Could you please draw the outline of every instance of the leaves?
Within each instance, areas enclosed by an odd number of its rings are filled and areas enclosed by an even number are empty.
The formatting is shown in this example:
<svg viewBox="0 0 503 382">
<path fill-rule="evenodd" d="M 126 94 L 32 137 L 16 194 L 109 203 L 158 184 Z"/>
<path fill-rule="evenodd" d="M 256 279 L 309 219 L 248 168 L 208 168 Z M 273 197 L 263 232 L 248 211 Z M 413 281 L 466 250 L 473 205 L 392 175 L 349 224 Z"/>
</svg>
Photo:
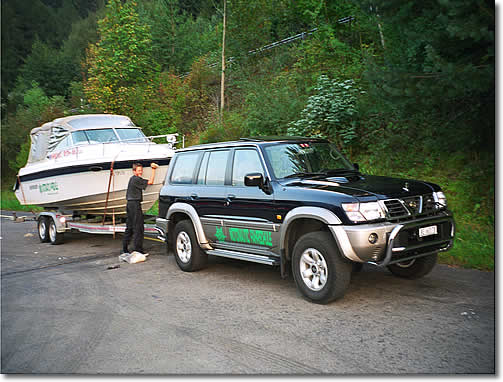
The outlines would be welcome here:
<svg viewBox="0 0 503 382">
<path fill-rule="evenodd" d="M 319 77 L 315 92 L 308 100 L 305 108 L 301 113 L 301 119 L 291 123 L 288 129 L 288 134 L 293 135 L 318 136 L 328 136 L 335 140 L 339 145 L 342 150 L 352 143 L 356 137 L 356 125 L 354 121 L 357 111 L 356 105 L 358 96 L 360 91 L 354 80 L 331 80 L 326 74 Z"/>
</svg>

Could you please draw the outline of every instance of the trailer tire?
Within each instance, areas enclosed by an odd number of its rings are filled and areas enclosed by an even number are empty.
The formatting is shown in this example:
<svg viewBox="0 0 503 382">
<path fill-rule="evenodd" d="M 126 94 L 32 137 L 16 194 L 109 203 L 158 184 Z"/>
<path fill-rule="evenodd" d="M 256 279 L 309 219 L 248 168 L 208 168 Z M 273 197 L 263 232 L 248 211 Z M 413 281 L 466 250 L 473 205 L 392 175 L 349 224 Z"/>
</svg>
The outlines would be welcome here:
<svg viewBox="0 0 503 382">
<path fill-rule="evenodd" d="M 49 242 L 49 229 L 48 218 L 45 216 L 40 216 L 38 220 L 37 229 L 38 227 L 38 234 L 40 241 L 40 242 L 44 243 Z"/>
<path fill-rule="evenodd" d="M 57 232 L 56 222 L 52 219 L 50 219 L 49 228 L 49 239 L 51 244 L 53 245 L 57 245 L 62 243 L 63 241 L 63 233 L 61 233 Z"/>
</svg>

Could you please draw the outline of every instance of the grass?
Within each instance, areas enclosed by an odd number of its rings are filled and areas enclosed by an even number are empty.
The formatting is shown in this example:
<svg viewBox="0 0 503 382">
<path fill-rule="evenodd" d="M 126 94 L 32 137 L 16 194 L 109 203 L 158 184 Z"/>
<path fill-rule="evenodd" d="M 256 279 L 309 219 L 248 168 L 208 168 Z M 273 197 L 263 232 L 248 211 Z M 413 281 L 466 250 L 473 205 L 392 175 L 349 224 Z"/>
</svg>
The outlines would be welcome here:
<svg viewBox="0 0 503 382">
<path fill-rule="evenodd" d="M 0 204 L 2 210 L 20 211 L 33 212 L 39 212 L 43 210 L 43 208 L 35 206 L 29 205 L 21 205 L 17 199 L 13 191 L 11 191 L 9 187 L 2 185 Z"/>
<path fill-rule="evenodd" d="M 452 249 L 439 255 L 440 262 L 451 265 L 482 270 L 494 270 L 495 250 L 494 207 L 494 160 L 480 158 L 475 155 L 463 153 L 455 155 L 432 157 L 422 161 L 413 162 L 405 160 L 392 159 L 385 163 L 381 160 L 370 157 L 354 158 L 359 162 L 362 173 L 422 180 L 438 184 L 446 195 L 449 209 L 453 212 L 456 225 L 456 234 L 454 244 Z"/>
<path fill-rule="evenodd" d="M 158 216 L 158 202 L 157 200 L 154 204 L 145 214 L 150 215 Z"/>
</svg>

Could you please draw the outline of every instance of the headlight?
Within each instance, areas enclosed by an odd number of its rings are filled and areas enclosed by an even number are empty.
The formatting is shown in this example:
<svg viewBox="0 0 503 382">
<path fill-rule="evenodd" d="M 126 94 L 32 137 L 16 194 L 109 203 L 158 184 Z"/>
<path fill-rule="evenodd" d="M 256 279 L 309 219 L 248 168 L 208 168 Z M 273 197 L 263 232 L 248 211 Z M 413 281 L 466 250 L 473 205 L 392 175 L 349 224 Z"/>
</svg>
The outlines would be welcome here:
<svg viewBox="0 0 503 382">
<path fill-rule="evenodd" d="M 343 203 L 342 207 L 349 219 L 355 222 L 370 221 L 384 218 L 385 214 L 378 202 L 367 202 L 365 203 Z"/>
<path fill-rule="evenodd" d="M 440 191 L 441 192 L 437 192 L 433 193 L 435 202 L 437 203 L 437 209 L 440 209 L 447 208 L 447 201 L 444 193 Z"/>
</svg>

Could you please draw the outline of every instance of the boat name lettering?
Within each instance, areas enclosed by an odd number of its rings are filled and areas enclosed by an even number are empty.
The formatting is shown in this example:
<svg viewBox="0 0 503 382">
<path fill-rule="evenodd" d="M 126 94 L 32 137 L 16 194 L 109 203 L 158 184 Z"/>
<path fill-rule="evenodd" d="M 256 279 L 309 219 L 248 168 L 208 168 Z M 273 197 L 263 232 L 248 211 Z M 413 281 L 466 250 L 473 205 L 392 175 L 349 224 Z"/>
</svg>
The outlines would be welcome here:
<svg viewBox="0 0 503 382">
<path fill-rule="evenodd" d="M 271 232 L 266 231 L 249 229 L 233 228 L 229 228 L 229 232 L 230 240 L 236 242 L 257 244 L 260 245 L 272 247 L 272 236 Z"/>
<path fill-rule="evenodd" d="M 78 147 L 77 147 L 70 149 L 66 149 L 50 155 L 50 159 L 55 159 L 63 157 L 71 156 L 72 155 L 76 155 L 80 152 Z"/>
<path fill-rule="evenodd" d="M 39 187 L 39 192 L 41 193 L 46 192 L 57 191 L 59 190 L 57 182 L 51 182 L 49 183 L 40 184 Z"/>
</svg>

